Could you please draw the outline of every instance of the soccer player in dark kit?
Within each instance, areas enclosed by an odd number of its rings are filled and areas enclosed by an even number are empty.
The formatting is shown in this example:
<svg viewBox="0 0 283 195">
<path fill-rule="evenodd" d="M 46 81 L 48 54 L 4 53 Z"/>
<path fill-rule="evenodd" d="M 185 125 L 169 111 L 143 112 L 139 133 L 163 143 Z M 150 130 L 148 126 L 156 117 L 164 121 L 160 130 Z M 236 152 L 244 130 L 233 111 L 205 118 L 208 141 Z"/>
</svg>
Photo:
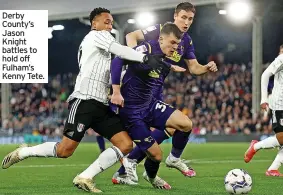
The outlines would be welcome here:
<svg viewBox="0 0 283 195">
<path fill-rule="evenodd" d="M 177 50 L 173 52 L 172 56 L 167 56 L 167 61 L 174 65 L 187 66 L 188 70 L 191 74 L 197 75 L 201 75 L 210 72 L 217 72 L 217 66 L 213 61 L 208 63 L 207 65 L 203 65 L 199 64 L 196 58 L 194 46 L 191 38 L 187 32 L 193 21 L 196 12 L 195 8 L 192 4 L 188 2 L 184 2 L 177 5 L 175 9 L 174 18 L 174 24 L 179 28 L 182 33 L 181 41 L 178 46 Z M 184 163 L 180 158 L 188 142 L 191 131 L 185 132 L 169 128 L 161 131 L 160 130 L 156 130 L 152 132 L 152 136 L 158 143 L 162 143 L 166 139 L 172 136 L 172 148 L 171 152 L 167 158 L 165 162 L 168 167 L 176 168 L 178 170 L 186 177 L 192 177 L 196 175 L 196 173 L 191 167 Z M 133 47 L 137 45 L 138 40 L 143 40 L 148 41 L 153 40 L 158 41 L 160 34 L 161 29 L 162 30 L 163 26 L 162 24 L 158 24 L 147 28 L 143 30 L 137 30 L 126 35 L 126 37 L 128 46 Z M 141 149 L 137 147 L 129 154 L 128 158 L 133 159 L 138 163 L 144 159 L 146 155 Z M 111 181 L 116 184 L 118 183 L 129 184 L 124 181 L 125 171 L 124 167 L 122 166 L 117 173 L 115 173 Z M 138 178 L 135 169 L 136 166 L 133 162 L 133 172 L 131 173 L 133 181 L 137 182 Z"/>
<path fill-rule="evenodd" d="M 192 128 L 192 121 L 180 111 L 161 101 L 161 97 L 164 81 L 164 80 L 171 70 L 179 72 L 185 71 L 186 70 L 176 65 L 171 65 L 171 61 L 168 60 L 168 68 L 165 68 L 159 73 L 141 64 L 130 65 L 123 78 L 121 90 L 120 87 L 120 79 L 123 65 L 127 63 L 125 60 L 117 57 L 112 61 L 111 68 L 111 73 L 113 92 L 111 103 L 122 104 L 122 102 L 118 102 L 112 101 L 119 99 L 118 96 L 124 98 L 123 107 L 119 109 L 119 114 L 129 134 L 132 139 L 140 149 L 148 154 L 148 157 L 145 162 L 145 171 L 143 175 L 144 179 L 150 183 L 156 188 L 165 189 L 169 189 L 172 187 L 157 175 L 159 165 L 162 159 L 162 152 L 157 142 L 151 135 L 150 126 L 159 129 L 171 128 L 178 129 L 183 132 L 189 132 Z M 162 54 L 171 57 L 177 49 L 182 37 L 182 33 L 176 25 L 172 23 L 166 23 L 161 30 L 159 40 L 146 42 L 136 47 L 136 50 L 144 53 L 157 55 Z"/>
</svg>

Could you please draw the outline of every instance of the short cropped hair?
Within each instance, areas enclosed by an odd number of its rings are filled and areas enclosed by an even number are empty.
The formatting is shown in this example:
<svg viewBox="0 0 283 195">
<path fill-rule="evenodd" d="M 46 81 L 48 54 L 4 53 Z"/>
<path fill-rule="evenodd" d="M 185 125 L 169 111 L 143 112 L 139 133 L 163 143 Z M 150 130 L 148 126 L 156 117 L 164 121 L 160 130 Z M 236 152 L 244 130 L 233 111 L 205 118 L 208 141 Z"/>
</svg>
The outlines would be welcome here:
<svg viewBox="0 0 283 195">
<path fill-rule="evenodd" d="M 164 34 L 168 35 L 172 33 L 174 34 L 174 37 L 175 35 L 177 39 L 181 39 L 182 38 L 182 34 L 183 34 L 180 30 L 175 24 L 171 22 L 166 22 L 168 23 L 165 23 L 160 32 L 160 34 Z"/>
<path fill-rule="evenodd" d="M 179 4 L 178 4 L 175 9 L 175 13 L 177 13 L 177 14 L 182 10 L 184 10 L 188 12 L 189 11 L 193 12 L 195 15 L 196 11 L 195 6 L 189 2 L 184 2 Z"/>
<path fill-rule="evenodd" d="M 91 24 L 94 18 L 102 13 L 109 13 L 110 15 L 110 10 L 106 9 L 107 8 L 97 7 L 99 8 L 94 8 L 92 12 L 90 13 L 89 20 Z"/>
</svg>

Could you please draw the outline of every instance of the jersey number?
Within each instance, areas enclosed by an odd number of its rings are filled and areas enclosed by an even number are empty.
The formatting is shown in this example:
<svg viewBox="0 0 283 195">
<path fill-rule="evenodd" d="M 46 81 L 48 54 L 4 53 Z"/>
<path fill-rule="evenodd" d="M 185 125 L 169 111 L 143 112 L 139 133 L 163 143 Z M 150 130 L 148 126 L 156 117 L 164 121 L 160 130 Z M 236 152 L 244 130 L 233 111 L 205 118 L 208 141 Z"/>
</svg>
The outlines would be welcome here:
<svg viewBox="0 0 283 195">
<path fill-rule="evenodd" d="M 155 109 L 161 109 L 161 112 L 164 112 L 166 109 L 166 105 L 159 103 L 157 103 Z"/>
</svg>

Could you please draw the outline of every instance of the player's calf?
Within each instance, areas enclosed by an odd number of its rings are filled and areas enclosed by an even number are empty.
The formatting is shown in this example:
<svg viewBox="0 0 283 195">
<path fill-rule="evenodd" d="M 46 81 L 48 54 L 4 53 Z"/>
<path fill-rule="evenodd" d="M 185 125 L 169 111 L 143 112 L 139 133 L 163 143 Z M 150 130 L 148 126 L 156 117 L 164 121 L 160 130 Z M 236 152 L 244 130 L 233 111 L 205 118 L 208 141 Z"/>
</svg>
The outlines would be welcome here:
<svg viewBox="0 0 283 195">
<path fill-rule="evenodd" d="M 63 136 L 63 138 L 61 142 L 57 144 L 55 148 L 54 147 L 54 151 L 57 157 L 60 158 L 67 158 L 71 156 L 72 156 L 72 155 L 76 149 L 79 144 L 79 142 L 72 140 L 69 138 L 65 136 Z"/>
<path fill-rule="evenodd" d="M 278 141 L 281 146 L 283 145 L 283 132 L 279 132 L 277 134 L 276 132 L 276 137 Z M 283 131 L 283 129 L 281 130 Z"/>
<path fill-rule="evenodd" d="M 155 142 L 151 147 L 147 149 L 146 153 L 150 159 L 151 159 L 155 161 L 161 162 L 162 160 L 163 153 L 159 145 Z"/>
</svg>

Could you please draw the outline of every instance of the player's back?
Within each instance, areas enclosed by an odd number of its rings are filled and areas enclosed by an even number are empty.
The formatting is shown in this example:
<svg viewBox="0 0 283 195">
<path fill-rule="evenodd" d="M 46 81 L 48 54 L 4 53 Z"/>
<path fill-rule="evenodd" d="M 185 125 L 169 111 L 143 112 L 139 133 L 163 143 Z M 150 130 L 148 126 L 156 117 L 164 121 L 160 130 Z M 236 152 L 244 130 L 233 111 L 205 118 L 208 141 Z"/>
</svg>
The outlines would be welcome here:
<svg viewBox="0 0 283 195">
<path fill-rule="evenodd" d="M 125 107 L 131 109 L 131 108 L 136 109 L 144 109 L 152 103 L 155 99 L 159 99 L 160 94 L 162 93 L 162 88 L 164 83 L 164 79 L 165 79 L 169 72 L 161 74 L 159 74 L 151 69 L 149 66 L 142 64 L 130 64 L 123 78 L 121 92 L 124 98 L 125 102 Z M 159 54 L 163 54 L 161 50 L 157 41 L 150 41 L 141 44 L 135 49 L 144 53 Z"/>
</svg>

